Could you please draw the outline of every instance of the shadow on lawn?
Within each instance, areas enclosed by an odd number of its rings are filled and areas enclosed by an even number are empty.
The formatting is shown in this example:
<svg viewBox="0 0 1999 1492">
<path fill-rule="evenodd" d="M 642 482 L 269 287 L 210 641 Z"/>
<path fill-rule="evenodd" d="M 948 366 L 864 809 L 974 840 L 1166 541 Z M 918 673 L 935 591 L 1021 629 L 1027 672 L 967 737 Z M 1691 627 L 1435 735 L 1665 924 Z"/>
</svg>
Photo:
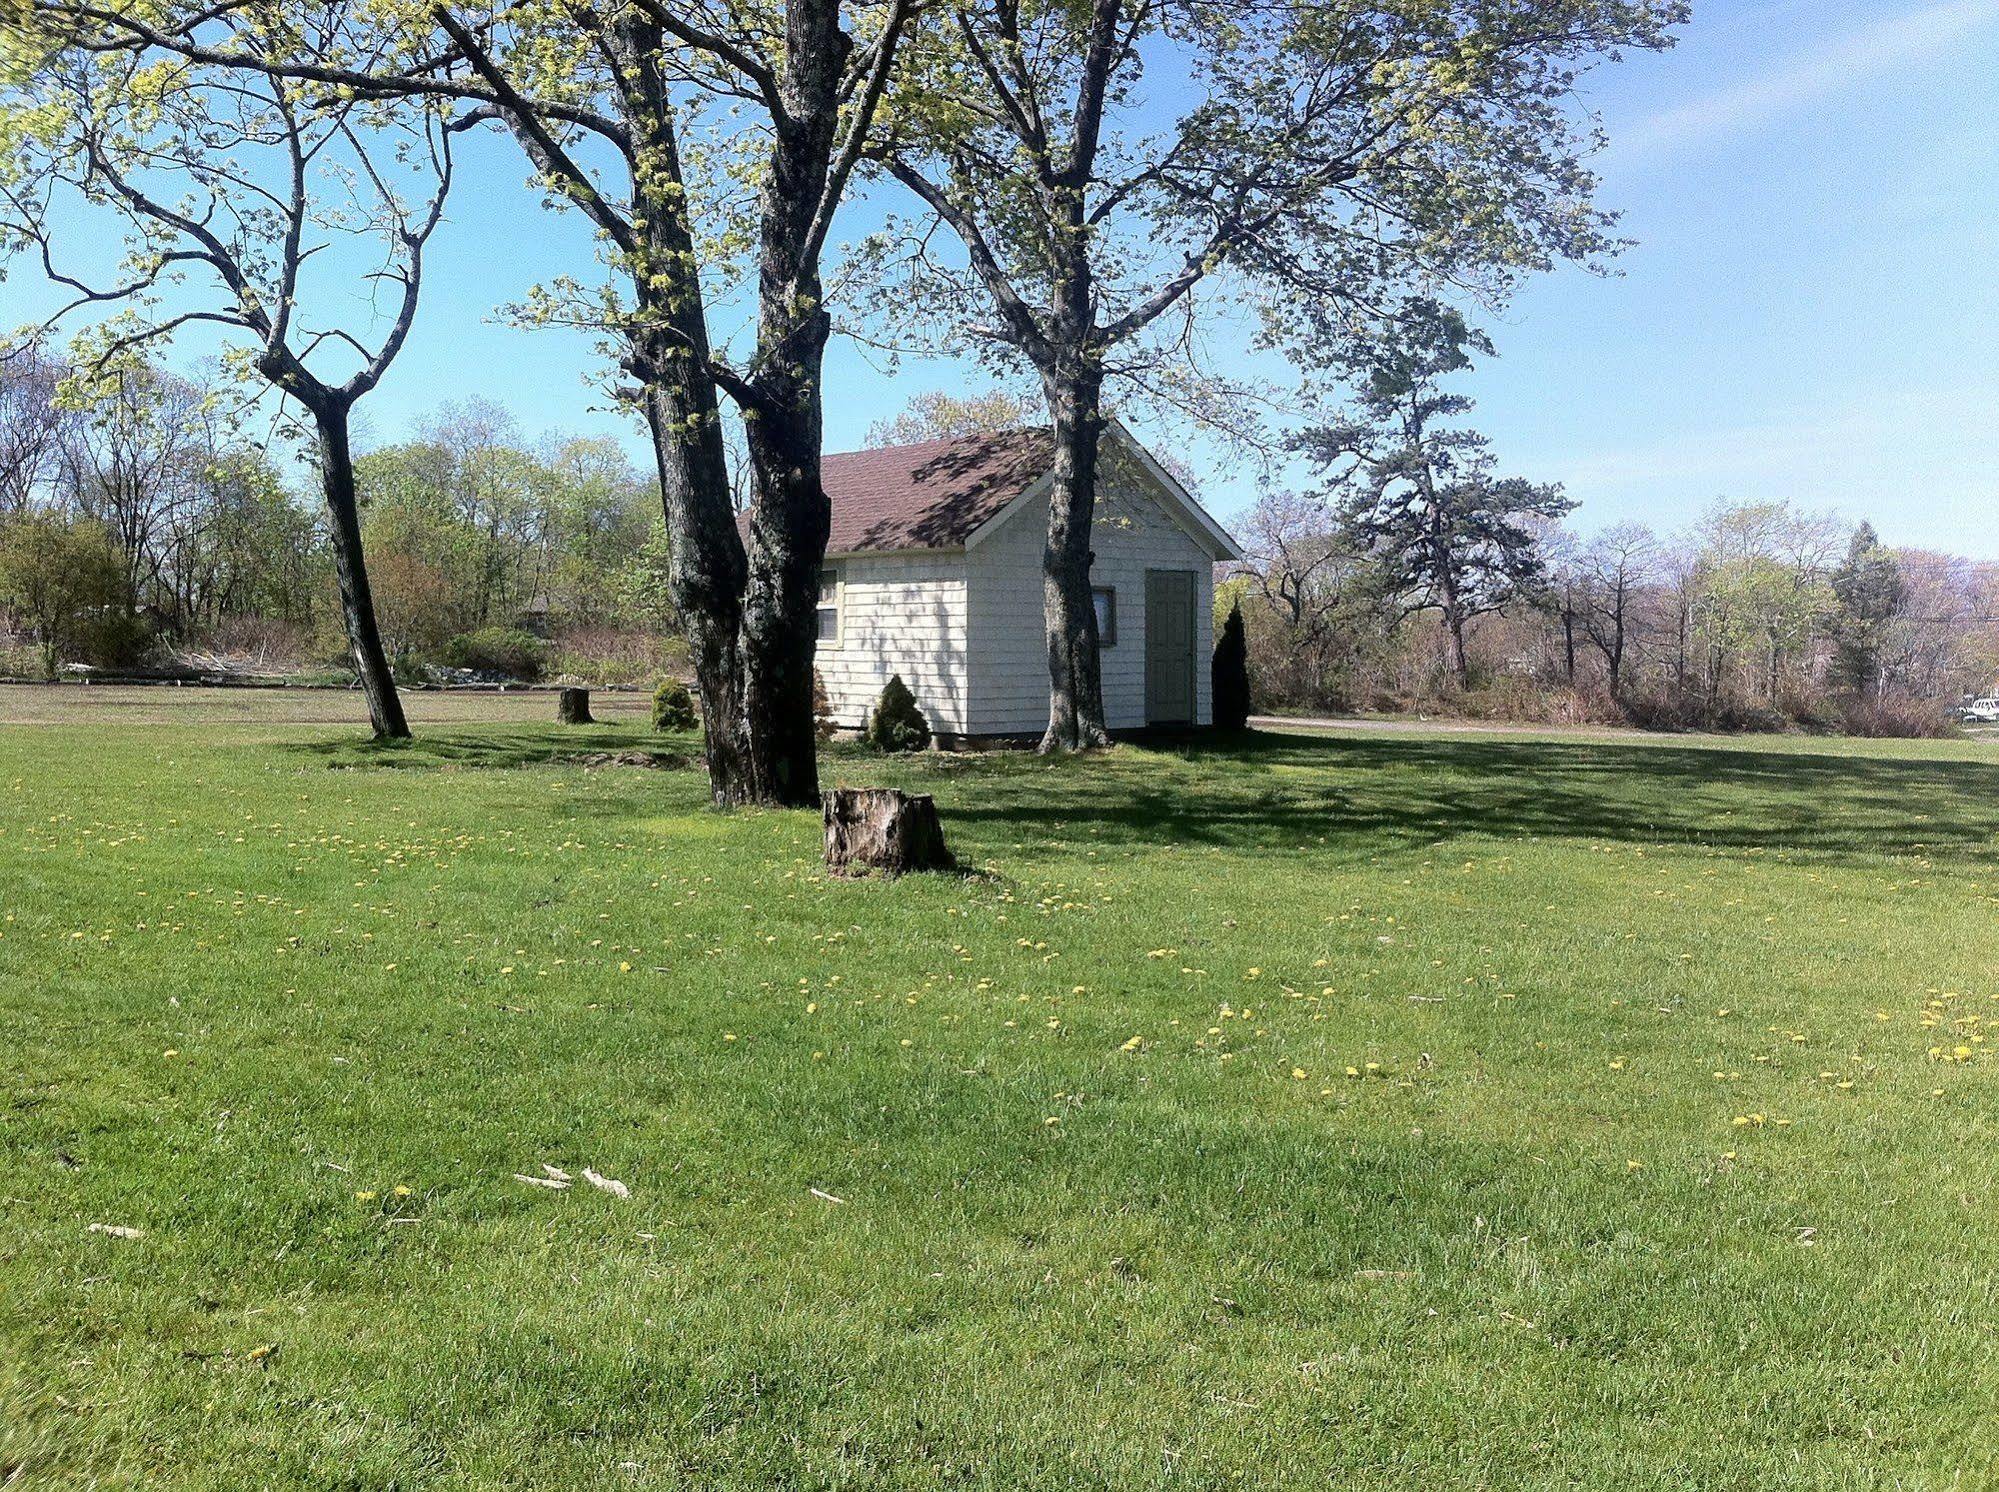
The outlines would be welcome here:
<svg viewBox="0 0 1999 1492">
<path fill-rule="evenodd" d="M 532 767 L 618 765 L 591 760 L 606 755 L 643 755 L 656 759 L 648 765 L 682 771 L 698 764 L 699 740 L 688 736 L 661 736 L 631 725 L 604 725 L 567 728 L 553 734 L 550 727 L 459 727 L 420 730 L 413 740 L 386 743 L 353 736 L 291 743 L 284 749 L 318 760 L 331 769 L 498 770 Z"/>
<path fill-rule="evenodd" d="M 1189 744 L 1133 770 L 1102 771 L 1083 761 L 1029 774 L 946 771 L 973 792 L 949 794 L 948 821 L 978 825 L 990 836 L 1028 824 L 1053 837 L 1117 844 L 1166 843 L 1277 850 L 1318 842 L 1360 850 L 1387 843 L 1426 843 L 1466 834 L 1702 845 L 1837 857 L 1917 854 L 1970 862 L 1999 862 L 1999 763 L 1593 741 L 1297 736 L 1251 733 L 1229 744 Z"/>
<path fill-rule="evenodd" d="M 1474 835 L 1689 844 L 1836 858 L 1915 854 L 1975 864 L 1999 863 L 1999 762 L 1869 755 L 1863 743 L 1844 753 L 1578 739 L 1387 736 L 1308 736 L 1251 732 L 1232 739 L 1159 744 L 1153 752 L 1050 762 L 1018 751 L 888 760 L 844 744 L 823 753 L 822 782 L 863 781 L 938 793 L 949 834 L 960 828 L 975 841 L 965 851 L 1005 862 L 1014 843 L 1064 841 L 1123 846 L 1177 845 L 1275 852 L 1322 844 L 1358 853 Z M 695 740 L 609 725 L 556 731 L 545 726 L 427 731 L 410 743 L 380 744 L 352 739 L 303 742 L 289 748 L 333 767 L 480 770 L 579 765 L 592 756 L 647 751 L 698 773 Z"/>
</svg>

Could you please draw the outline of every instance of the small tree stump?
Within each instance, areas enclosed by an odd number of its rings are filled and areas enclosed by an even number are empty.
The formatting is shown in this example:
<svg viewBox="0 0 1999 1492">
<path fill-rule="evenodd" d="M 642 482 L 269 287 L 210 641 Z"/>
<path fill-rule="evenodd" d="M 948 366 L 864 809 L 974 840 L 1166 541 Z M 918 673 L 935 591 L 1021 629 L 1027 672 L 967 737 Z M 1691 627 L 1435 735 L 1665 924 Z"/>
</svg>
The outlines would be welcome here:
<svg viewBox="0 0 1999 1492">
<path fill-rule="evenodd" d="M 558 721 L 566 725 L 583 725 L 595 723 L 590 708 L 589 689 L 574 687 L 563 687 L 558 694 Z"/>
<path fill-rule="evenodd" d="M 932 795 L 909 795 L 893 789 L 839 788 L 824 792 L 825 860 L 829 868 L 840 874 L 872 869 L 892 876 L 911 871 L 955 870 L 957 863 L 947 848 Z"/>
</svg>

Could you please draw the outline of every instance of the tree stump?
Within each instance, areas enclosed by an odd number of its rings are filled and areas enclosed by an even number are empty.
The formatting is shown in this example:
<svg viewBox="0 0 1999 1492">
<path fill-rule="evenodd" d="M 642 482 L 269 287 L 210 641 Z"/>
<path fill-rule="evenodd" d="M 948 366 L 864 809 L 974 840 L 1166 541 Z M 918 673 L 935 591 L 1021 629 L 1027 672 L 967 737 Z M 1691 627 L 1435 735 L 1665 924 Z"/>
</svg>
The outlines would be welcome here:
<svg viewBox="0 0 1999 1492">
<path fill-rule="evenodd" d="M 909 795 L 893 789 L 839 788 L 823 793 L 826 865 L 837 873 L 849 874 L 870 870 L 896 876 L 909 871 L 955 870 L 957 863 L 947 848 L 932 795 Z"/>
<path fill-rule="evenodd" d="M 566 725 L 585 725 L 595 723 L 590 708 L 588 688 L 564 687 L 558 693 L 558 721 Z"/>
</svg>

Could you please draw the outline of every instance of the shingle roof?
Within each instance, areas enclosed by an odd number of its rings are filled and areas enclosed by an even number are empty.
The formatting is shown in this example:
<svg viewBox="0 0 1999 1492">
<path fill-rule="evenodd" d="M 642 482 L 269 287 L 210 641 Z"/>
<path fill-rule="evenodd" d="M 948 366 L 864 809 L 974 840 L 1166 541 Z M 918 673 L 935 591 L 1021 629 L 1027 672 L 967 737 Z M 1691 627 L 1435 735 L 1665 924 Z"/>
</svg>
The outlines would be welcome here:
<svg viewBox="0 0 1999 1492">
<path fill-rule="evenodd" d="M 832 507 L 829 554 L 961 547 L 975 530 L 995 516 L 1052 467 L 1052 434 L 1046 427 L 935 440 L 912 445 L 824 456 L 823 481 Z"/>
</svg>

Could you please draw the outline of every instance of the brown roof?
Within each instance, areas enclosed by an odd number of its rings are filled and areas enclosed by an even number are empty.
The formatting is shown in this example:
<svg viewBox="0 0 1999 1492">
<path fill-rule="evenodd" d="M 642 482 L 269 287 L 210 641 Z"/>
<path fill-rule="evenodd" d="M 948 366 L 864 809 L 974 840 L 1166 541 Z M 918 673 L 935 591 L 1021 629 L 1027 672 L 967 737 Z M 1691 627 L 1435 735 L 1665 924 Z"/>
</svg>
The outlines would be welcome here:
<svg viewBox="0 0 1999 1492">
<path fill-rule="evenodd" d="M 822 479 L 832 506 L 829 554 L 961 547 L 975 530 L 995 516 L 1051 468 L 1053 455 L 1051 434 L 1046 427 L 935 440 L 917 444 L 825 456 Z"/>
</svg>

